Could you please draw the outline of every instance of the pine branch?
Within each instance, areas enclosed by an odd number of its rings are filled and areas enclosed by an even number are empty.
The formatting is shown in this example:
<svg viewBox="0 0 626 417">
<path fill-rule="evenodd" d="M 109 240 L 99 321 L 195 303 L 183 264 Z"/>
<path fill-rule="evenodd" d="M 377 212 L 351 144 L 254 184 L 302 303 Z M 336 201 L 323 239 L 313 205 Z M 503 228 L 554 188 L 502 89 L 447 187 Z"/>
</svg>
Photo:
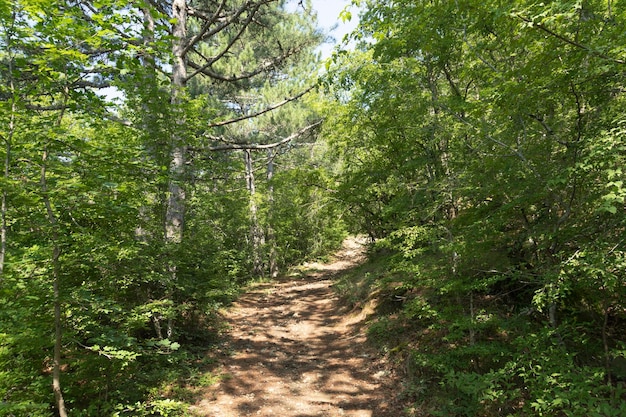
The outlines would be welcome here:
<svg viewBox="0 0 626 417">
<path fill-rule="evenodd" d="M 283 54 L 263 64 L 256 69 L 252 71 L 236 75 L 228 76 L 223 75 L 211 70 L 210 69 L 193 62 L 189 62 L 189 66 L 197 71 L 192 74 L 194 77 L 198 72 L 216 80 L 230 83 L 248 79 L 265 72 L 277 66 L 303 49 L 300 46 L 299 48 L 294 48 L 287 51 Z M 187 80 L 191 77 L 190 75 Z"/>
<path fill-rule="evenodd" d="M 250 114 L 227 120 L 219 122 L 212 123 L 208 125 L 209 128 L 220 127 L 232 124 L 259 116 L 274 110 L 300 98 L 312 90 L 316 86 L 311 86 L 295 96 L 290 97 L 282 101 L 257 112 Z"/>
<path fill-rule="evenodd" d="M 211 27 L 218 19 L 220 14 L 225 6 L 226 0 L 223 0 L 211 17 L 202 16 L 202 18 L 205 22 L 200 31 L 193 37 L 189 40 L 187 45 L 183 51 L 183 55 L 186 55 L 189 51 L 192 48 L 201 40 L 208 36 L 211 36 L 219 32 L 225 28 L 229 23 L 225 25 L 219 25 L 216 29 L 209 31 Z M 244 5 L 240 10 L 241 14 L 246 6 L 246 5 Z M 192 9 L 189 9 L 188 12 L 192 12 Z M 195 14 L 189 14 L 193 16 Z M 197 13 L 195 16 L 198 17 Z"/>
<path fill-rule="evenodd" d="M 277 142 L 269 144 L 236 143 L 232 143 L 225 145 L 216 146 L 207 148 L 210 151 L 216 151 L 239 150 L 263 150 L 275 148 L 290 142 L 295 139 L 301 136 L 310 130 L 322 124 L 323 120 L 319 121 L 303 128 L 291 135 Z"/>
<path fill-rule="evenodd" d="M 186 81 L 187 81 L 206 70 L 212 65 L 224 56 L 241 37 L 252 21 L 254 16 L 260 7 L 260 3 L 250 12 L 248 18 L 245 20 L 243 25 L 238 32 L 223 49 L 220 53 L 210 59 L 207 59 L 207 63 L 188 76 L 187 76 Z M 243 6 L 240 12 L 219 27 L 209 32 L 205 31 L 200 33 L 190 41 L 189 45 L 186 47 L 184 52 L 186 53 L 199 41 L 215 34 L 231 24 L 243 13 Z M 205 26 L 209 27 L 209 21 Z"/>
</svg>

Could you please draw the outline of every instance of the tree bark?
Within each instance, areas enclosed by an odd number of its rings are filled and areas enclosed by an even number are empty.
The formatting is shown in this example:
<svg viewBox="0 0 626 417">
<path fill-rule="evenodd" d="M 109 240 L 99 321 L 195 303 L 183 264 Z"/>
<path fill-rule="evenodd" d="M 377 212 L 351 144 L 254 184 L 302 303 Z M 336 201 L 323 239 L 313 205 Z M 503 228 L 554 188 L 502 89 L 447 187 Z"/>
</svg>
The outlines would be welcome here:
<svg viewBox="0 0 626 417">
<path fill-rule="evenodd" d="M 9 181 L 13 137 L 15 130 L 16 98 L 16 93 L 14 81 L 12 77 L 13 71 L 13 64 L 12 57 L 9 57 L 8 63 L 10 76 L 9 85 L 11 93 L 11 111 L 8 128 L 8 134 L 4 139 L 5 143 L 4 174 L 5 181 Z M 4 268 L 6 255 L 7 237 L 7 222 L 8 200 L 8 191 L 7 193 L 8 184 L 2 187 L 0 215 L 1 219 L 0 230 L 0 285 L 3 281 Z"/>
<path fill-rule="evenodd" d="M 61 252 L 59 241 L 58 222 L 53 210 L 48 193 L 47 184 L 47 169 L 48 151 L 46 146 L 43 153 L 42 160 L 40 182 L 41 192 L 47 215 L 52 231 L 51 235 L 53 247 L 52 261 L 53 271 L 53 293 L 54 315 L 54 325 L 55 329 L 54 336 L 53 368 L 52 375 L 53 379 L 52 383 L 52 387 L 58 412 L 60 417 L 67 417 L 60 378 L 61 370 L 62 328 L 62 321 L 60 293 L 60 265 L 59 260 Z"/>
<path fill-rule="evenodd" d="M 180 131 L 184 126 L 185 122 L 184 112 L 181 108 L 187 77 L 187 65 L 186 58 L 188 46 L 187 33 L 187 23 L 188 13 L 186 0 L 173 0 L 171 16 L 173 21 L 172 32 L 172 54 L 173 58 L 172 71 L 172 81 L 170 101 L 173 108 L 174 120 L 174 129 L 170 137 L 169 150 L 169 161 L 167 195 L 165 203 L 164 236 L 168 254 L 167 268 L 169 275 L 169 282 L 166 282 L 166 297 L 172 298 L 174 284 L 177 280 L 178 268 L 178 262 L 175 251 L 171 250 L 181 243 L 183 239 L 185 206 L 186 194 L 183 186 L 187 151 L 183 136 Z M 173 333 L 173 318 L 167 317 L 166 337 L 170 338 Z M 163 337 L 160 323 L 161 317 L 155 316 L 153 318 L 159 339 Z"/>
<path fill-rule="evenodd" d="M 606 289 L 603 287 L 604 293 L 603 320 L 602 331 L 602 339 L 604 351 L 605 366 L 607 378 L 607 384 L 609 387 L 613 387 L 613 382 L 611 364 L 611 359 L 608 336 L 608 322 L 610 310 L 610 305 L 606 293 Z"/>
<path fill-rule="evenodd" d="M 244 150 L 247 187 L 250 198 L 249 208 L 250 220 L 250 239 L 252 243 L 253 257 L 253 272 L 256 277 L 261 277 L 263 274 L 263 261 L 262 248 L 264 237 L 258 221 L 258 209 L 256 201 L 256 188 L 253 167 L 253 162 L 251 152 L 251 150 L 248 149 Z"/>
<path fill-rule="evenodd" d="M 60 234 L 58 220 L 53 210 L 48 192 L 47 179 L 47 163 L 49 154 L 47 143 L 43 149 L 40 176 L 40 185 L 42 197 L 51 229 L 51 234 L 53 249 L 52 257 L 53 275 L 53 293 L 54 325 L 55 329 L 54 334 L 53 365 L 53 378 L 52 387 L 58 412 L 60 417 L 67 417 L 67 413 L 64 401 L 61 382 L 61 362 L 62 340 L 62 304 L 60 294 L 60 261 L 61 247 L 59 241 Z M 62 108 L 56 121 L 56 127 L 60 127 L 67 107 L 67 100 L 69 96 L 69 92 L 66 86 L 64 93 L 64 102 Z"/>
<path fill-rule="evenodd" d="M 155 60 L 153 55 L 148 53 L 154 42 L 155 21 L 151 9 L 149 5 L 145 5 L 141 10 L 143 17 L 143 23 L 142 44 L 145 50 L 141 57 L 141 62 L 146 71 L 144 82 L 148 85 L 157 85 Z M 141 129 L 149 132 L 150 138 L 155 138 L 158 134 L 158 129 L 154 120 L 153 114 L 153 110 L 157 104 L 154 99 L 153 89 L 149 89 L 149 94 L 142 104 L 142 116 Z M 135 230 L 135 234 L 138 239 L 142 241 L 147 241 L 148 233 L 143 225 L 149 222 L 150 216 L 149 209 L 146 205 L 139 208 L 138 224 Z M 156 159 L 158 154 L 156 147 L 156 141 L 147 143 L 148 154 Z"/>
<path fill-rule="evenodd" d="M 274 167 L 273 160 L 275 155 L 272 149 L 268 149 L 267 177 L 268 185 L 268 210 L 267 233 L 267 243 L 269 247 L 269 273 L 271 278 L 275 278 L 278 276 L 277 255 L 275 233 L 273 227 L 274 185 L 273 184 Z"/>
<path fill-rule="evenodd" d="M 1 219 L 0 232 L 0 285 L 3 280 L 4 267 L 6 253 L 7 237 L 7 215 L 8 205 L 7 198 L 8 200 L 7 186 L 5 185 L 2 190 L 0 214 Z M 4 175 L 5 181 L 9 181 L 11 154 L 12 137 L 14 126 L 14 115 L 15 105 L 13 102 L 11 118 L 9 124 L 9 132 L 8 137 L 5 138 L 5 142 Z"/>
<path fill-rule="evenodd" d="M 183 176 L 185 168 L 185 157 L 186 151 L 184 142 L 179 132 L 175 130 L 171 142 L 171 156 L 169 169 L 170 177 L 168 187 L 168 196 L 165 220 L 165 237 L 167 243 L 178 243 L 182 242 L 184 223 L 185 191 L 182 185 Z M 187 77 L 186 56 L 187 40 L 186 42 L 187 10 L 186 0 L 174 0 L 172 6 L 172 17 L 175 22 L 173 26 L 173 43 L 172 50 L 174 59 L 172 71 L 172 89 L 171 102 L 175 109 L 176 118 L 174 122 L 176 127 L 182 127 L 185 121 L 182 111 L 177 107 L 181 104 Z M 174 268 L 174 278 L 175 276 L 175 265 Z"/>
</svg>

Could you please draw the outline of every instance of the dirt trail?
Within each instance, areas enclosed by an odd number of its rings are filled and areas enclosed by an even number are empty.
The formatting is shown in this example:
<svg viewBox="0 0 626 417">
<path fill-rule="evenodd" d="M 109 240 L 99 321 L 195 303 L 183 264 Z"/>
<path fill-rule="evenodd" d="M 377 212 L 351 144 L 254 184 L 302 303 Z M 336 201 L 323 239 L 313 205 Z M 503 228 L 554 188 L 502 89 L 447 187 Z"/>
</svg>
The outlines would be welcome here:
<svg viewBox="0 0 626 417">
<path fill-rule="evenodd" d="M 363 246 L 359 241 L 352 239 L 345 242 L 343 248 L 330 264 L 309 264 L 303 276 L 287 278 L 283 281 L 259 285 L 244 295 L 226 314 L 231 328 L 228 345 L 233 354 L 223 358 L 220 371 L 223 376 L 219 384 L 208 389 L 205 396 L 194 408 L 194 412 L 202 416 L 219 417 L 242 417 L 246 416 L 285 417 L 343 416 L 352 417 L 397 417 L 401 415 L 392 402 L 393 385 L 384 368 L 384 363 L 366 346 L 362 328 L 363 315 L 351 315 L 342 309 L 331 287 L 333 276 L 363 260 Z"/>
</svg>

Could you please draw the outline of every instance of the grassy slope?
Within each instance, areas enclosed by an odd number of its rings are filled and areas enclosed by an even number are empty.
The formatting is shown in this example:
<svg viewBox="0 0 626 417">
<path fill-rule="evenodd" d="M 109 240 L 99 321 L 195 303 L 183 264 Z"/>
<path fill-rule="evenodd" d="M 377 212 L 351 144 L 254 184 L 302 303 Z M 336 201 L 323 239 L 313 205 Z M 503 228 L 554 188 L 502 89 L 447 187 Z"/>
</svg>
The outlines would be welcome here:
<svg viewBox="0 0 626 417">
<path fill-rule="evenodd" d="M 522 295 L 512 296 L 505 291 L 468 294 L 442 291 L 436 283 L 420 286 L 405 273 L 394 270 L 392 253 L 371 251 L 367 262 L 338 277 L 334 288 L 348 306 L 369 315 L 368 340 L 387 356 L 395 371 L 402 375 L 403 383 L 398 396 L 407 403 L 406 412 L 407 416 L 621 416 L 626 415 L 623 384 L 618 363 L 611 365 L 613 384 L 607 383 L 600 337 L 575 316 L 563 317 L 564 324 L 555 329 L 549 327 L 546 317 L 528 309 L 527 299 Z"/>
</svg>

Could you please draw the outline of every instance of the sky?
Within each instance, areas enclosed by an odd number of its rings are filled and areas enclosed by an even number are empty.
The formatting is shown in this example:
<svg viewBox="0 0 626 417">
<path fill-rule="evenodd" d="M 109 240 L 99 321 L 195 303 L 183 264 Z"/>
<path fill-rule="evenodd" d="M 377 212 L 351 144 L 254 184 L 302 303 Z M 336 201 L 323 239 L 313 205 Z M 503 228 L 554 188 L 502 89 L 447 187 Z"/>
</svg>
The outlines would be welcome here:
<svg viewBox="0 0 626 417">
<path fill-rule="evenodd" d="M 336 42 L 340 42 L 344 36 L 355 28 L 358 22 L 358 18 L 356 10 L 352 9 L 352 20 L 348 22 L 344 23 L 339 19 L 339 15 L 344 8 L 352 3 L 350 0 L 312 0 L 312 6 L 317 12 L 319 25 L 334 38 Z M 320 49 L 323 58 L 329 57 L 335 44 L 325 44 Z"/>
</svg>

